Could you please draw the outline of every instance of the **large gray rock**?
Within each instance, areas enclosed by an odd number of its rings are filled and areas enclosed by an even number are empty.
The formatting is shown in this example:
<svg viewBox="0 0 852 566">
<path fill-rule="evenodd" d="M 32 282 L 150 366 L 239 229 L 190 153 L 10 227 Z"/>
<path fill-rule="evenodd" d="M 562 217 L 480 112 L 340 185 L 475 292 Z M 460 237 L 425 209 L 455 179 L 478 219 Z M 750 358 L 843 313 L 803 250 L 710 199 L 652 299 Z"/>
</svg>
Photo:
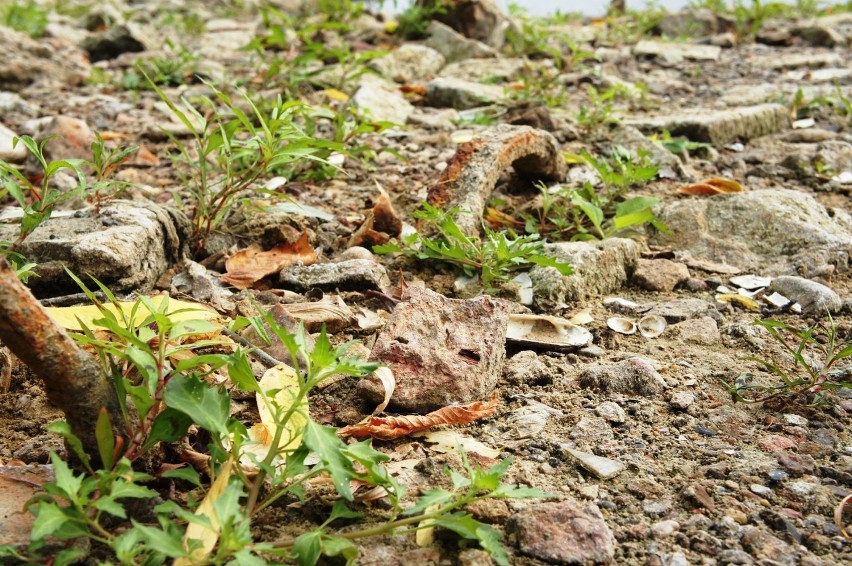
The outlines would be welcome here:
<svg viewBox="0 0 852 566">
<path fill-rule="evenodd" d="M 413 81 L 427 80 L 433 78 L 446 62 L 443 55 L 435 49 L 423 45 L 407 43 L 387 55 L 371 60 L 367 66 L 376 71 L 386 78 L 401 83 L 409 83 Z"/>
<path fill-rule="evenodd" d="M 88 37 L 83 41 L 81 46 L 87 51 L 92 62 L 113 59 L 124 53 L 143 52 L 146 48 L 146 42 L 142 36 L 141 31 L 137 26 L 129 27 L 125 25 L 119 25 L 96 33 Z M 149 47 L 152 42 L 148 41 Z"/>
<path fill-rule="evenodd" d="M 742 139 L 749 139 L 774 133 L 788 127 L 790 121 L 788 108 L 779 104 L 764 104 L 762 105 L 726 110 L 698 109 L 682 112 L 624 120 L 624 124 L 633 126 L 646 133 L 668 131 L 674 136 L 685 136 L 693 141 L 705 142 L 720 146 Z"/>
<path fill-rule="evenodd" d="M 377 77 L 369 75 L 365 75 L 360 82 L 360 86 L 352 98 L 352 102 L 358 109 L 366 112 L 373 120 L 393 122 L 400 125 L 405 124 L 408 117 L 414 110 L 413 104 L 409 103 L 394 84 Z"/>
<path fill-rule="evenodd" d="M 527 60 L 520 58 L 502 58 L 483 64 L 482 60 L 468 59 L 449 64 L 441 72 L 441 76 L 447 78 L 454 78 L 477 82 L 491 82 L 495 81 L 506 82 L 519 78 L 529 64 Z"/>
<path fill-rule="evenodd" d="M 424 100 L 426 104 L 435 107 L 447 107 L 459 110 L 468 109 L 495 103 L 505 98 L 504 90 L 502 86 L 474 82 L 463 79 L 440 77 L 428 82 Z"/>
<path fill-rule="evenodd" d="M 767 292 L 777 292 L 791 300 L 799 303 L 802 307 L 803 312 L 807 314 L 823 315 L 827 312 L 834 313 L 842 307 L 843 302 L 838 294 L 833 290 L 825 285 L 797 276 L 781 276 L 773 280 Z"/>
<path fill-rule="evenodd" d="M 661 42 L 644 40 L 637 43 L 632 50 L 636 57 L 649 57 L 659 59 L 663 64 L 672 65 L 681 63 L 685 60 L 708 61 L 715 61 L 719 59 L 721 52 L 721 48 L 714 45 L 704 45 L 685 43 Z"/>
<path fill-rule="evenodd" d="M 445 24 L 432 20 L 427 29 L 428 37 L 424 44 L 442 53 L 448 63 L 467 59 L 494 58 L 498 57 L 497 51 L 479 41 L 466 38 Z"/>
<path fill-rule="evenodd" d="M 79 85 L 89 76 L 91 67 L 83 51 L 63 44 L 58 44 L 54 47 L 45 42 L 35 41 L 27 35 L 4 26 L 0 26 L 0 66 L 0 91 L 8 91 L 17 92 L 29 86 L 38 86 L 45 87 L 52 86 L 73 87 Z"/>
<path fill-rule="evenodd" d="M 655 235 L 654 243 L 691 253 L 694 257 L 727 264 L 771 275 L 796 273 L 799 267 L 817 267 L 826 263 L 834 264 L 840 272 L 847 267 L 852 249 L 852 215 L 842 210 L 829 211 L 808 194 L 786 189 L 767 189 L 706 198 L 691 198 L 677 202 L 662 209 L 659 217 L 670 229 L 671 233 Z"/>
<path fill-rule="evenodd" d="M 620 289 L 626 284 L 634 269 L 639 255 L 639 246 L 632 240 L 620 238 L 612 238 L 597 242 L 562 242 L 545 245 L 545 254 L 572 265 L 575 273 L 567 277 L 562 275 L 554 268 L 535 267 L 529 273 L 533 286 L 535 304 L 542 307 L 551 306 L 573 301 L 581 301 L 593 296 L 614 292 Z"/>
<path fill-rule="evenodd" d="M 38 264 L 35 270 L 39 277 L 30 278 L 29 285 L 37 295 L 57 295 L 80 291 L 64 271 L 65 266 L 80 277 L 92 275 L 115 292 L 150 289 L 162 273 L 186 255 L 190 224 L 182 213 L 148 202 L 135 202 L 116 200 L 104 206 L 98 215 L 92 211 L 66 216 L 53 217 L 34 230 L 17 250 L 29 260 Z M 13 240 L 19 229 L 17 224 L 0 224 L 0 239 Z"/>
</svg>

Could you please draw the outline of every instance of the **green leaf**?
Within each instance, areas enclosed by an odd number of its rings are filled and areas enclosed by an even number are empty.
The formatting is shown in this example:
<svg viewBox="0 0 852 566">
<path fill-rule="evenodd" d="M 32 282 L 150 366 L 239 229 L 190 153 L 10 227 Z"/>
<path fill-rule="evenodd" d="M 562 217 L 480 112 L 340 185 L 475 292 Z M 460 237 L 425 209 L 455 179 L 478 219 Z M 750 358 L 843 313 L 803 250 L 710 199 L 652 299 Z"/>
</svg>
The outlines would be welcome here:
<svg viewBox="0 0 852 566">
<path fill-rule="evenodd" d="M 151 427 L 148 437 L 145 441 L 142 448 L 143 451 L 147 450 L 159 442 L 174 442 L 186 436 L 189 428 L 193 422 L 192 418 L 184 412 L 170 407 L 167 407 L 157 415 Z"/>
<path fill-rule="evenodd" d="M 70 425 L 64 421 L 55 421 L 47 426 L 48 431 L 61 435 L 65 440 L 68 446 L 80 460 L 88 471 L 93 473 L 90 458 L 83 449 L 81 441 L 72 433 Z"/>
<path fill-rule="evenodd" d="M 356 512 L 349 509 L 344 501 L 338 500 L 335 503 L 331 512 L 323 525 L 327 525 L 335 520 L 344 518 L 355 519 L 363 517 L 363 513 Z"/>
<path fill-rule="evenodd" d="M 315 530 L 300 535 L 295 541 L 293 548 L 294 557 L 300 566 L 313 566 L 317 563 L 322 552 L 322 530 Z"/>
<path fill-rule="evenodd" d="M 182 538 L 178 533 L 166 531 L 144 525 L 132 520 L 133 529 L 137 531 L 148 545 L 158 553 L 171 558 L 178 558 L 186 556 L 188 553 L 183 544 Z"/>
<path fill-rule="evenodd" d="M 226 425 L 230 411 L 230 398 L 227 392 L 217 387 L 210 387 L 192 375 L 178 374 L 172 377 L 166 385 L 164 393 L 164 401 L 170 407 L 186 414 L 200 427 L 223 436 L 228 434 Z"/>
<path fill-rule="evenodd" d="M 127 516 L 124 506 L 117 502 L 111 494 L 110 496 L 104 496 L 95 501 L 94 507 L 99 510 L 126 520 Z"/>
<path fill-rule="evenodd" d="M 117 498 L 151 498 L 158 497 L 158 492 L 132 482 L 120 479 L 114 482 L 110 491 L 110 496 Z"/>
<path fill-rule="evenodd" d="M 239 350 L 230 356 L 228 366 L 228 372 L 231 382 L 243 391 L 253 392 L 258 393 L 261 389 L 243 349 Z"/>
<path fill-rule="evenodd" d="M 339 495 L 347 500 L 352 501 L 353 497 L 349 484 L 354 475 L 351 462 L 344 454 L 346 446 L 338 437 L 335 429 L 320 425 L 309 419 L 303 433 L 303 443 L 320 456 L 323 466 L 328 472 Z"/>
<path fill-rule="evenodd" d="M 194 468 L 190 466 L 168 470 L 162 473 L 160 477 L 178 479 L 189 482 L 193 485 L 200 487 L 201 483 L 198 473 Z"/>
<path fill-rule="evenodd" d="M 442 505 L 452 500 L 454 495 L 452 493 L 442 489 L 431 489 L 424 492 L 418 499 L 414 505 L 406 509 L 403 514 L 406 515 L 413 515 L 422 513 L 429 507 L 435 505 Z"/>
<path fill-rule="evenodd" d="M 631 213 L 614 217 L 613 222 L 613 227 L 616 232 L 632 226 L 637 226 L 649 223 L 655 219 L 655 214 L 650 208 Z"/>
<path fill-rule="evenodd" d="M 466 539 L 478 541 L 483 549 L 487 551 L 495 562 L 501 566 L 509 566 L 508 556 L 500 541 L 500 534 L 493 527 L 477 521 L 467 513 L 452 513 L 435 519 L 433 525 L 451 530 Z"/>
<path fill-rule="evenodd" d="M 341 556 L 346 559 L 346 566 L 353 565 L 359 554 L 358 547 L 351 541 L 342 537 L 326 536 L 322 538 L 322 553 L 327 556 Z"/>
<path fill-rule="evenodd" d="M 68 466 L 55 452 L 51 452 L 50 456 L 54 471 L 55 483 L 67 496 L 69 500 L 77 502 L 84 475 L 76 476 Z"/>
<path fill-rule="evenodd" d="M 74 519 L 67 515 L 63 509 L 59 507 L 54 503 L 41 502 L 32 510 L 36 515 L 30 535 L 32 541 L 40 541 L 56 532 L 67 522 Z"/>
<path fill-rule="evenodd" d="M 101 408 L 96 425 L 95 435 L 102 464 L 105 469 L 112 469 L 115 461 L 114 450 L 115 444 L 115 440 L 109 415 L 106 408 Z"/>
<path fill-rule="evenodd" d="M 616 206 L 616 217 L 629 215 L 638 212 L 651 208 L 659 203 L 659 199 L 655 197 L 637 196 L 624 201 L 620 203 Z"/>
<path fill-rule="evenodd" d="M 570 275 L 574 273 L 573 267 L 569 264 L 558 260 L 552 257 L 544 255 L 531 255 L 526 258 L 531 263 L 544 267 L 554 267 L 562 275 Z"/>
</svg>

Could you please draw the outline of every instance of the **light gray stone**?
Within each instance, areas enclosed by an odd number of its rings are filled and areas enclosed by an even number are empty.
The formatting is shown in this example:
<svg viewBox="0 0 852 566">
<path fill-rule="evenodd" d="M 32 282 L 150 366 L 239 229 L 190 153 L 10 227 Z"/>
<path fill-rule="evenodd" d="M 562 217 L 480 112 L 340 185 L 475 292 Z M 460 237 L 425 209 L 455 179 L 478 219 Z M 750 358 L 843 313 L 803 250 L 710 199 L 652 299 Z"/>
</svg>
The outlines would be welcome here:
<svg viewBox="0 0 852 566">
<path fill-rule="evenodd" d="M 313 288 L 318 288 L 326 290 L 354 290 L 375 289 L 383 291 L 390 288 L 391 283 L 386 271 L 382 265 L 371 260 L 352 259 L 333 263 L 319 263 L 307 266 L 293 265 L 281 271 L 279 275 L 279 281 L 283 286 L 300 291 L 306 291 Z"/>
<path fill-rule="evenodd" d="M 38 276 L 30 279 L 29 284 L 36 294 L 43 295 L 79 292 L 79 287 L 66 275 L 65 266 L 81 277 L 92 275 L 115 292 L 150 289 L 163 272 L 186 255 L 190 224 L 182 213 L 152 203 L 116 200 L 105 205 L 98 215 L 92 211 L 75 215 L 52 217 L 34 230 L 18 249 L 28 260 L 39 264 L 35 270 Z M 13 240 L 18 231 L 18 225 L 2 224 L 0 228 L 0 239 Z"/>
<path fill-rule="evenodd" d="M 498 58 L 498 52 L 482 42 L 465 37 L 443 23 L 433 20 L 427 28 L 428 37 L 425 42 L 426 45 L 441 53 L 449 63 L 466 59 Z"/>
<path fill-rule="evenodd" d="M 721 48 L 713 45 L 704 45 L 685 43 L 663 42 L 643 40 L 634 45 L 633 52 L 636 57 L 652 57 L 661 59 L 664 63 L 672 65 L 680 63 L 685 60 L 706 61 L 715 61 L 719 59 L 721 52 Z"/>
<path fill-rule="evenodd" d="M 593 296 L 616 292 L 626 284 L 639 256 L 639 246 L 632 240 L 621 238 L 610 238 L 602 241 L 590 242 L 562 242 L 545 245 L 544 253 L 573 266 L 575 272 L 569 276 L 563 276 L 556 269 L 536 266 L 529 273 L 533 286 L 535 304 L 541 306 L 554 305 L 574 301 L 581 301 Z"/>
<path fill-rule="evenodd" d="M 485 84 L 460 79 L 439 77 L 428 83 L 424 99 L 427 105 L 438 107 L 448 107 L 460 110 L 468 109 L 495 103 L 504 99 L 505 95 L 503 87 L 495 85 Z"/>
<path fill-rule="evenodd" d="M 518 58 L 501 58 L 484 64 L 481 60 L 469 59 L 449 64 L 441 70 L 440 77 L 455 78 L 475 82 L 509 82 L 518 78 L 529 64 L 526 59 Z"/>
<path fill-rule="evenodd" d="M 678 391 L 673 393 L 669 401 L 669 404 L 672 408 L 680 410 L 685 410 L 695 403 L 695 396 L 692 392 L 686 391 Z"/>
<path fill-rule="evenodd" d="M 795 52 L 780 54 L 775 54 L 766 57 L 756 62 L 756 65 L 775 70 L 802 68 L 842 67 L 844 63 L 842 56 L 836 53 L 825 53 L 803 52 L 797 51 Z"/>
<path fill-rule="evenodd" d="M 749 139 L 774 133 L 788 127 L 790 122 L 789 109 L 779 104 L 765 104 L 761 105 L 727 110 L 716 110 L 707 108 L 671 113 L 663 115 L 635 118 L 624 120 L 624 124 L 633 126 L 646 133 L 659 133 L 666 130 L 673 136 L 685 136 L 694 141 L 711 143 L 717 146 L 723 146 L 741 139 Z"/>
<path fill-rule="evenodd" d="M 677 285 L 687 280 L 690 276 L 688 268 L 684 264 L 665 259 L 643 259 L 639 258 L 632 278 L 635 283 L 646 290 L 664 292 L 672 291 Z"/>
<path fill-rule="evenodd" d="M 697 318 L 692 318 L 679 323 L 672 326 L 670 330 L 673 335 L 683 342 L 702 345 L 712 345 L 720 342 L 721 337 L 716 320 L 708 316 L 702 316 Z"/>
<path fill-rule="evenodd" d="M 612 423 L 621 424 L 626 421 L 626 412 L 619 404 L 612 401 L 604 401 L 598 405 L 595 409 L 597 415 Z"/>
<path fill-rule="evenodd" d="M 579 382 L 581 386 L 605 392 L 651 396 L 664 390 L 667 386 L 664 380 L 649 361 L 639 357 L 635 357 L 610 365 L 595 364 L 587 367 L 579 377 Z"/>
<path fill-rule="evenodd" d="M 833 290 L 825 285 L 797 276 L 782 276 L 774 279 L 768 288 L 768 292 L 777 292 L 791 300 L 799 303 L 802 307 L 803 313 L 808 314 L 823 315 L 827 313 L 836 313 L 842 306 L 842 301 L 839 295 Z"/>
<path fill-rule="evenodd" d="M 0 25 L 0 51 L 3 55 L 0 59 L 0 90 L 18 92 L 29 86 L 50 87 L 73 87 L 79 85 L 89 76 L 91 67 L 84 51 L 72 46 L 59 44 L 54 47 L 46 42 L 35 41 L 28 35 Z"/>
<path fill-rule="evenodd" d="M 571 456 L 585 469 L 591 472 L 600 479 L 609 479 L 618 475 L 625 469 L 625 465 L 620 462 L 606 458 L 601 457 L 585 452 L 568 448 L 564 448 L 565 452 Z"/>
<path fill-rule="evenodd" d="M 783 189 L 764 189 L 704 199 L 690 199 L 677 202 L 663 209 L 658 217 L 672 230 L 669 234 L 657 234 L 652 241 L 657 244 L 688 252 L 694 257 L 727 264 L 768 275 L 794 274 L 799 266 L 819 266 L 827 263 L 834 264 L 841 271 L 847 267 L 852 246 L 852 216 L 846 211 L 835 209 L 831 213 L 807 193 Z"/>
<path fill-rule="evenodd" d="M 28 152 L 25 146 L 19 142 L 13 148 L 13 142 L 17 135 L 15 132 L 0 124 L 0 160 L 10 163 L 21 163 L 26 159 Z"/>
<path fill-rule="evenodd" d="M 409 83 L 415 81 L 432 79 L 445 64 L 445 58 L 440 52 L 427 46 L 411 43 L 405 43 L 396 50 L 384 56 L 373 60 L 368 63 L 368 67 L 378 72 L 386 78 L 401 83 Z"/>
<path fill-rule="evenodd" d="M 363 111 L 374 120 L 391 122 L 402 125 L 406 122 L 409 115 L 414 111 L 414 107 L 393 84 L 373 76 L 366 75 L 362 79 L 359 87 L 352 98 L 352 102 L 359 110 Z"/>
</svg>

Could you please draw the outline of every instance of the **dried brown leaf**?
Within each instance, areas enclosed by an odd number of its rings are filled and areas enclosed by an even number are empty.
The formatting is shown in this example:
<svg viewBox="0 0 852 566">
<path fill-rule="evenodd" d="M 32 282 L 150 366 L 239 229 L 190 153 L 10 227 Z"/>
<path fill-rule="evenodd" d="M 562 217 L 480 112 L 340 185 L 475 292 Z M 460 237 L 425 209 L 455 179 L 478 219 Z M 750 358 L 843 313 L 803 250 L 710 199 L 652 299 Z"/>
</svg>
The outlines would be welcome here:
<svg viewBox="0 0 852 566">
<path fill-rule="evenodd" d="M 677 193 L 696 196 L 712 196 L 724 193 L 736 193 L 741 192 L 745 189 L 739 182 L 729 179 L 713 177 L 697 183 L 686 185 L 678 189 Z"/>
<path fill-rule="evenodd" d="M 721 192 L 728 193 L 734 193 L 743 192 L 744 188 L 740 183 L 734 180 L 723 178 L 714 177 L 703 181 L 707 184 L 718 188 Z"/>
<path fill-rule="evenodd" d="M 488 402 L 478 401 L 464 405 L 444 407 L 426 415 L 412 415 L 393 417 L 372 417 L 366 422 L 348 426 L 340 430 L 338 434 L 343 437 L 352 436 L 359 438 L 371 437 L 382 440 L 390 440 L 404 436 L 439 425 L 458 425 L 467 424 L 475 420 L 491 416 L 495 412 L 497 404 L 497 397 Z"/>
<path fill-rule="evenodd" d="M 237 288 L 244 289 L 251 287 L 254 283 L 267 276 L 278 272 L 285 267 L 298 263 L 305 265 L 310 265 L 316 262 L 317 256 L 310 244 L 307 232 L 305 231 L 297 242 L 286 242 L 278 245 L 266 251 L 255 245 L 240 251 L 226 261 L 226 273 L 221 279 Z"/>
</svg>

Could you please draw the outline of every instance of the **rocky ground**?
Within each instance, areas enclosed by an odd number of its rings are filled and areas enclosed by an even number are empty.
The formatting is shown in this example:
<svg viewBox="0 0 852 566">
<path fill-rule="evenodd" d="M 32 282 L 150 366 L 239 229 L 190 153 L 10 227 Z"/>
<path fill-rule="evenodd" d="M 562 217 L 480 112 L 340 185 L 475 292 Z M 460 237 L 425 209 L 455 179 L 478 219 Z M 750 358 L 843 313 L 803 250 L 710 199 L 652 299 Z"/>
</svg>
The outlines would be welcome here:
<svg viewBox="0 0 852 566">
<path fill-rule="evenodd" d="M 199 300 L 231 317 L 250 307 L 249 296 L 269 306 L 335 301 L 337 312 L 323 314 L 338 342 L 357 337 L 380 358 L 390 331 L 418 337 L 428 328 L 446 328 L 448 347 L 475 348 L 459 368 L 421 360 L 429 375 L 398 371 L 395 412 L 427 412 L 446 404 L 499 398 L 497 414 L 459 430 L 514 460 L 506 479 L 557 494 L 546 502 L 500 501 L 470 511 L 503 531 L 512 564 L 839 564 L 852 562 L 852 546 L 835 523 L 835 510 L 852 491 L 852 389 L 839 389 L 821 406 L 808 406 L 809 395 L 790 403 L 736 404 L 725 385 L 748 373 L 765 385 L 778 381 L 747 358 L 776 359 L 789 370 L 790 358 L 757 320 L 769 317 L 800 328 L 832 318 L 838 342 L 852 340 L 852 218 L 849 205 L 852 186 L 852 15 L 845 11 L 816 18 L 768 19 L 752 38 L 733 19 L 703 11 L 592 22 L 555 20 L 527 37 L 526 50 L 505 45 L 503 16 L 449 19 L 470 38 L 434 21 L 419 40 L 402 41 L 385 22 L 367 13 L 349 18 L 343 31 L 323 26 L 320 14 L 300 22 L 319 26 L 312 39 L 326 46 L 349 46 L 345 57 L 302 63 L 297 56 L 305 47 L 292 29 L 277 28 L 248 8 L 151 2 L 96 5 L 48 14 L 41 37 L 0 27 L 0 158 L 38 177 L 36 163 L 10 141 L 14 135 L 59 136 L 46 146 L 49 159 L 88 158 L 95 130 L 113 147 L 141 147 L 115 174 L 130 187 L 120 200 L 68 201 L 18 249 L 39 266 L 29 285 L 44 300 L 78 292 L 60 267 L 93 274 L 118 293 L 159 291 Z M 560 153 L 605 155 L 618 146 L 658 167 L 658 174 L 633 192 L 661 199 L 654 209 L 668 233 L 647 226 L 630 238 L 550 243 L 546 253 L 572 263 L 576 274 L 562 277 L 553 268 L 534 267 L 526 280 L 497 287 L 497 298 L 458 303 L 432 294 L 395 319 L 389 299 L 400 282 L 467 300 L 483 290 L 445 264 L 370 253 L 370 236 L 353 237 L 385 190 L 404 223 L 422 203 L 463 204 L 477 215 L 497 202 L 509 216 L 541 198 L 532 181 L 575 186 L 598 181 L 589 165 Z M 141 59 L 173 62 L 160 88 L 172 100 L 210 94 L 196 74 L 236 97 L 240 85 L 259 101 L 281 94 L 340 111 L 352 105 L 365 115 L 402 125 L 356 139 L 374 152 L 347 156 L 332 179 L 303 172 L 288 179 L 259 179 L 250 189 L 271 188 L 272 196 L 250 192 L 204 243 L 191 238 L 189 196 L 172 137 L 188 142 L 190 134 L 133 66 Z M 41 465 L 63 444 L 44 427 L 60 414 L 48 404 L 36 379 L 17 369 L 0 401 L 0 459 Z M 242 291 L 220 280 L 228 257 L 252 243 L 269 249 L 305 230 L 321 258 L 315 266 L 288 266 Z M 362 541 L 360 564 L 489 564 L 490 557 L 447 536 L 421 549 L 409 535 Z M 443 464 L 458 465 L 458 458 L 419 438 L 375 443 L 395 460 L 416 462 L 404 475 L 414 490 L 443 481 Z M 351 425 L 372 410 L 377 392 L 344 380 L 325 388 L 311 400 L 315 418 L 336 426 Z M 507 341 L 502 333 L 510 312 L 572 318 L 590 332 L 591 342 Z M 278 507 L 255 524 L 255 535 L 267 540 L 304 531 L 312 515 Z M 678 192 L 711 177 L 737 181 L 744 191 L 710 196 Z M 1 216 L 0 239 L 15 239 L 20 215 L 8 200 Z M 627 335 L 612 329 L 643 319 L 663 327 Z M 677 155 L 662 144 L 664 133 L 696 143 Z M 276 33 L 288 39 L 266 51 L 241 48 Z M 547 47 L 564 36 L 572 45 L 560 61 Z M 294 87 L 300 64 L 314 73 Z M 271 61 L 283 60 L 288 72 L 271 72 Z M 834 376 L 849 381 L 848 360 Z M 388 52 L 380 57 L 357 57 L 378 48 Z"/>
</svg>

